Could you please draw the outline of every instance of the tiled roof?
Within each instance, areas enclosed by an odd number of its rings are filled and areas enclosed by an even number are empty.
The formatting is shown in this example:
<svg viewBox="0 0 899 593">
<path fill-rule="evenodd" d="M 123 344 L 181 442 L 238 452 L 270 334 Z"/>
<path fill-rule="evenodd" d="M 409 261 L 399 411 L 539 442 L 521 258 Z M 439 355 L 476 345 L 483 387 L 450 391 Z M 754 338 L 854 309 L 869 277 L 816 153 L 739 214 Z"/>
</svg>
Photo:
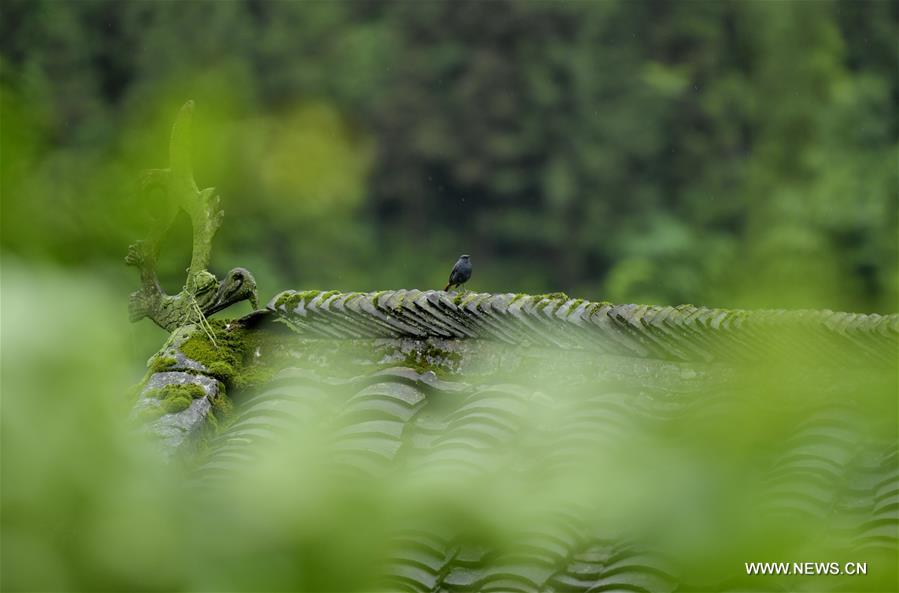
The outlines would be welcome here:
<svg viewBox="0 0 899 593">
<path fill-rule="evenodd" d="M 688 361 L 743 360 L 763 357 L 773 348 L 784 348 L 799 356 L 806 353 L 825 363 L 828 356 L 845 365 L 847 352 L 865 364 L 895 362 L 899 340 L 899 316 L 835 312 L 828 310 L 736 310 L 698 307 L 691 305 L 672 307 L 626 304 L 620 305 L 569 298 L 563 294 L 529 295 L 473 293 L 455 295 L 440 291 L 398 290 L 372 293 L 306 292 L 286 291 L 273 298 L 268 307 L 303 336 L 330 339 L 369 338 L 405 338 L 484 339 L 517 346 L 544 346 L 567 349 L 583 349 L 628 357 Z"/>
<path fill-rule="evenodd" d="M 795 414 L 786 441 L 773 448 L 760 473 L 768 516 L 815 521 L 825 527 L 819 535 L 845 544 L 841 534 L 852 533 L 850 554 L 894 553 L 899 545 L 896 498 L 899 494 L 899 454 L 896 442 L 864 433 L 868 416 L 879 413 L 854 384 L 858 376 L 889 374 L 896 363 L 899 317 L 814 311 L 734 311 L 687 306 L 663 307 L 593 303 L 557 295 L 537 296 L 404 290 L 373 293 L 283 292 L 243 325 L 259 328 L 288 325 L 292 342 L 277 374 L 248 392 L 231 394 L 236 409 L 229 426 L 212 436 L 195 474 L 199 483 L 212 487 L 259 460 L 266 448 L 289 442 L 286 435 L 311 425 L 331 436 L 324 454 L 332 471 L 377 481 L 395 474 L 469 480 L 507 470 L 550 480 L 583 472 L 593 453 L 608 450 L 647 430 L 664 430 L 687 419 L 707 428 L 740 421 L 744 410 L 758 404 L 758 394 L 731 379 L 731 372 L 745 361 L 764 371 L 768 362 L 786 358 L 792 367 L 810 367 L 793 377 L 800 392 L 808 378 L 828 389 L 778 404 Z M 459 540 L 457 532 L 427 523 L 397 524 L 384 577 L 387 589 L 407 591 L 680 591 L 693 587 L 722 588 L 718 583 L 685 583 L 651 545 L 583 521 L 596 509 L 573 507 L 545 509 L 500 551 Z M 207 386 L 204 368 L 174 350 L 175 367 L 151 376 L 150 387 L 171 376 Z M 190 409 L 160 418 L 158 432 L 170 440 L 173 430 L 188 432 L 178 418 L 198 418 L 195 407 L 216 394 L 196 400 Z"/>
</svg>

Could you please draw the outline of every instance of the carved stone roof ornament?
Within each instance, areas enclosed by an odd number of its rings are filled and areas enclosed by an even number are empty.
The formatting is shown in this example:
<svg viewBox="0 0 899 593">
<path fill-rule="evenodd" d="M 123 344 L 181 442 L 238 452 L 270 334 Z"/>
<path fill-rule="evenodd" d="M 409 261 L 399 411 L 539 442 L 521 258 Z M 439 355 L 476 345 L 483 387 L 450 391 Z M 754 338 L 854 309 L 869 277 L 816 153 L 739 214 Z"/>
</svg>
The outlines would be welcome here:
<svg viewBox="0 0 899 593">
<path fill-rule="evenodd" d="M 153 191 L 162 191 L 163 198 L 154 204 L 157 215 L 148 238 L 131 245 L 125 259 L 126 263 L 139 269 L 142 287 L 129 297 L 129 317 L 133 322 L 147 317 L 169 332 L 189 323 L 205 323 L 205 317 L 243 300 L 249 300 L 257 309 L 256 284 L 252 274 L 244 268 L 233 268 L 221 282 L 207 270 L 211 254 L 212 241 L 224 215 L 213 187 L 199 190 L 194 180 L 190 156 L 190 127 L 194 103 L 189 100 L 179 112 L 171 134 L 170 149 L 170 168 L 147 171 L 141 181 L 142 194 L 149 199 L 159 195 Z M 176 295 L 166 294 L 158 280 L 156 266 L 161 241 L 175 219 L 179 208 L 189 216 L 192 228 L 192 258 L 183 289 Z"/>
</svg>

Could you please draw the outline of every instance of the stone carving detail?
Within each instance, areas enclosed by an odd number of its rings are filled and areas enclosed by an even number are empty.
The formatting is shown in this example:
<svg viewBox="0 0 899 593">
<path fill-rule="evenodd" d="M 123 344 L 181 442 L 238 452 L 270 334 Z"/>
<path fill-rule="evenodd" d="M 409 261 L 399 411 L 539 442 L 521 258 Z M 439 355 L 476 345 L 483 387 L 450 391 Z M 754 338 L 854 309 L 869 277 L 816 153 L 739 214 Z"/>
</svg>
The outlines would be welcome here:
<svg viewBox="0 0 899 593">
<path fill-rule="evenodd" d="M 141 181 L 142 194 L 148 198 L 164 196 L 155 203 L 156 218 L 147 239 L 132 244 L 125 259 L 127 264 L 139 268 L 142 287 L 129 297 L 129 314 L 132 322 L 148 317 L 161 327 L 170 332 L 185 324 L 203 322 L 205 317 L 248 298 L 256 309 L 256 285 L 252 274 L 244 268 L 233 268 L 221 282 L 207 270 L 211 254 L 212 240 L 222 220 L 223 212 L 219 207 L 219 198 L 212 187 L 199 190 L 194 180 L 190 158 L 190 130 L 193 102 L 189 101 L 181 109 L 172 130 L 170 146 L 170 168 L 151 170 L 145 173 Z M 167 295 L 157 279 L 156 264 L 161 240 L 173 222 L 179 208 L 189 216 L 193 231 L 192 259 L 182 291 L 175 295 Z"/>
</svg>

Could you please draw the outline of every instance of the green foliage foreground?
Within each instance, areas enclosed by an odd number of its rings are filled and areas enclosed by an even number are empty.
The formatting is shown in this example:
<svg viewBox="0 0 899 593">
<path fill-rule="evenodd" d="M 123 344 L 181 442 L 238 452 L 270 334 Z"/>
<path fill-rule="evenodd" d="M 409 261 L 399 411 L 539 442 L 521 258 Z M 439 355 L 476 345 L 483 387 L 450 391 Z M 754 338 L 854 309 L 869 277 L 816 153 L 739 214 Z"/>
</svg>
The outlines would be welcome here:
<svg viewBox="0 0 899 593">
<path fill-rule="evenodd" d="M 545 349 L 484 351 L 462 375 L 455 374 L 460 359 L 429 346 L 424 357 L 381 361 L 381 349 L 349 340 L 339 350 L 331 340 L 293 340 L 286 351 L 297 371 L 255 392 L 228 391 L 238 408 L 225 414 L 221 440 L 169 464 L 136 424 L 124 422 L 134 398 L 124 395 L 131 376 L 127 336 L 105 321 L 112 306 L 121 298 L 71 275 L 27 268 L 9 259 L 4 264 L 2 391 L 2 584 L 4 590 L 371 590 L 427 582 L 427 572 L 412 573 L 404 584 L 383 579 L 396 557 L 425 559 L 421 538 L 449 554 L 440 562 L 484 571 L 495 565 L 533 578 L 548 540 L 570 545 L 572 532 L 593 534 L 618 552 L 599 563 L 612 581 L 641 574 L 640 564 L 655 567 L 644 575 L 647 590 L 666 590 L 676 582 L 709 589 L 733 582 L 763 590 L 790 588 L 891 591 L 896 579 L 895 487 L 896 467 L 896 367 L 866 364 L 847 351 L 851 366 L 798 364 L 781 352 L 761 366 L 687 365 Z M 426 372 L 438 358 L 451 365 L 421 385 L 428 401 L 406 440 L 433 439 L 429 450 L 413 448 L 375 477 L 347 470 L 348 439 L 383 438 L 389 416 L 361 425 L 352 405 L 381 392 L 345 383 L 367 359 L 381 367 L 406 366 Z M 744 561 L 867 561 L 866 577 L 748 578 Z M 216 350 L 199 335 L 186 349 L 211 365 Z M 475 472 L 453 451 L 463 451 L 495 471 Z M 497 354 L 507 372 L 485 372 L 477 365 Z M 302 415 L 285 422 L 288 401 L 305 402 Z M 515 402 L 515 426 L 502 423 L 501 407 Z M 172 369 L 172 359 L 153 360 L 154 372 Z M 447 548 L 426 534 L 452 534 Z M 814 343 L 799 343 L 800 351 L 814 360 Z M 514 441 L 478 439 L 491 435 L 516 434 Z M 451 386 L 456 380 L 469 383 L 463 392 Z M 460 548 L 470 560 L 452 560 Z M 436 433 L 442 416 L 451 421 Z M 64 293 L 67 307 L 56 306 Z"/>
</svg>

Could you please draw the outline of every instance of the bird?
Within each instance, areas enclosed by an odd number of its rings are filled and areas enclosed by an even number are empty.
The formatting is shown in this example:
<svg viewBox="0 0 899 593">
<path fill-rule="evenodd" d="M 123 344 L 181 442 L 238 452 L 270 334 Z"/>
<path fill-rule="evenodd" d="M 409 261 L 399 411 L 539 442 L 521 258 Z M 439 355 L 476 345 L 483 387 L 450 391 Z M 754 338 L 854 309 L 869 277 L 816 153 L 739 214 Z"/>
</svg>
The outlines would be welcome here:
<svg viewBox="0 0 899 593">
<path fill-rule="evenodd" d="M 469 255 L 463 254 L 454 265 L 449 277 L 449 281 L 443 291 L 447 291 L 452 287 L 459 287 L 470 279 L 472 272 L 472 266 Z"/>
</svg>

